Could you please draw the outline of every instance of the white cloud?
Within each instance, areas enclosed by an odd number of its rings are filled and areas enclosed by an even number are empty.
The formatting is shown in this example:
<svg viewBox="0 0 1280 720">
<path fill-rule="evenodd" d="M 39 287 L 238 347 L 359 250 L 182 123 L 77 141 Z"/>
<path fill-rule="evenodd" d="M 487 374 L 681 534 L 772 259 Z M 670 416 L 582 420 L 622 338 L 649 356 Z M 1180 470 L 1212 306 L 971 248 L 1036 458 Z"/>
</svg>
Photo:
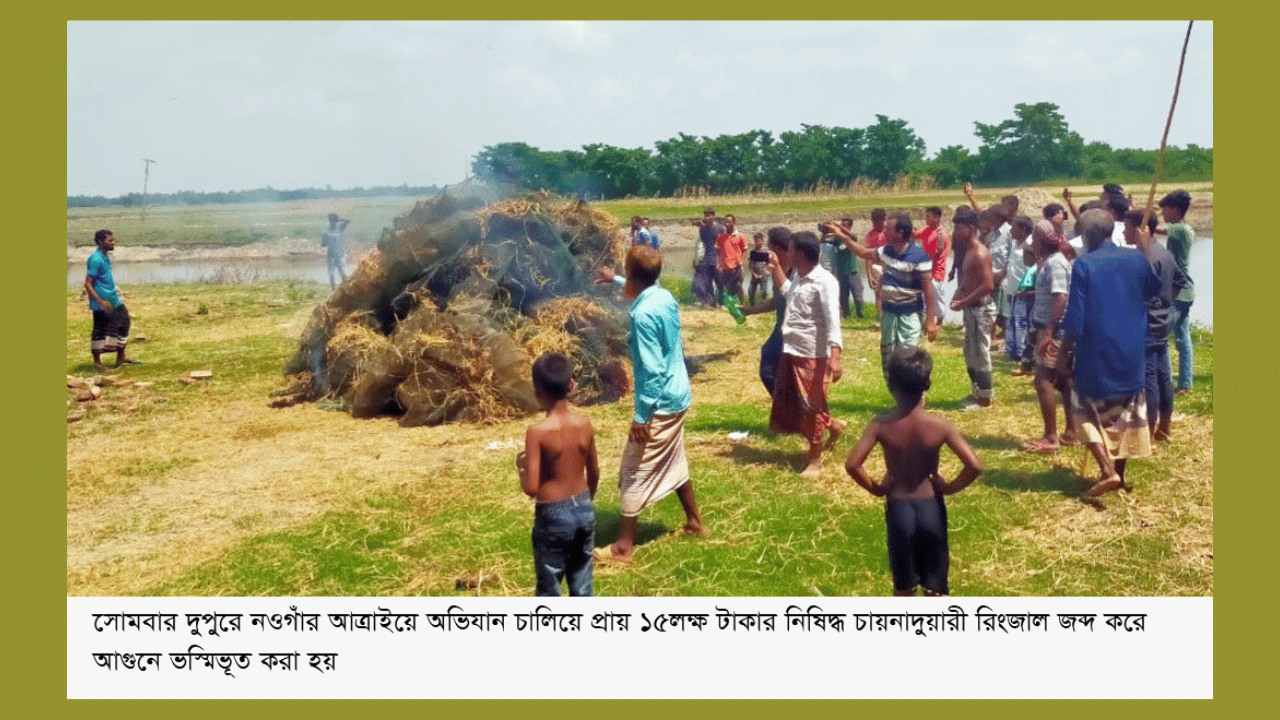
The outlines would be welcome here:
<svg viewBox="0 0 1280 720">
<path fill-rule="evenodd" d="M 1101 47 L 1083 44 L 1089 42 L 1089 38 L 1082 34 L 1068 36 L 1064 31 L 1050 33 L 1040 31 L 1026 34 L 1018 60 L 1023 69 L 1050 70 L 1056 69 L 1067 75 L 1089 75 L 1104 72 L 1104 66 L 1095 60 L 1095 57 L 1110 57 L 1114 50 L 1113 46 Z"/>
<path fill-rule="evenodd" d="M 609 78 L 595 84 L 592 90 L 597 102 L 604 105 L 628 103 L 635 102 L 635 98 L 621 85 L 613 79 Z"/>
<path fill-rule="evenodd" d="M 559 83 L 525 66 L 509 66 L 499 70 L 492 75 L 494 83 L 504 95 L 504 99 L 526 105 L 545 105 L 558 106 L 564 104 L 565 95 Z"/>
<path fill-rule="evenodd" d="M 547 33 L 551 38 L 561 49 L 577 52 L 593 52 L 608 46 L 612 40 L 610 33 L 601 24 L 583 21 L 560 21 L 550 23 L 545 26 Z"/>
</svg>

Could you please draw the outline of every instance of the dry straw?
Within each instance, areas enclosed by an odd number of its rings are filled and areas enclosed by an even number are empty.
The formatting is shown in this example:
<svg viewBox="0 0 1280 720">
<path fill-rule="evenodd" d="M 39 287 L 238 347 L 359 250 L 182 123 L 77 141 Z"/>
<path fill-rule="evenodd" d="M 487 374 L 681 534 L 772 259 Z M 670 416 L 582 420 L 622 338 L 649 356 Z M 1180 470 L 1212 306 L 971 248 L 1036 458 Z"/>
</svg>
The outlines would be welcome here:
<svg viewBox="0 0 1280 720">
<path fill-rule="evenodd" d="M 292 401 L 328 396 L 347 399 L 354 415 L 398 414 L 402 425 L 436 424 L 453 421 L 494 423 L 536 410 L 529 373 L 532 360 L 548 352 L 562 352 L 573 359 L 578 369 L 576 402 L 611 401 L 626 391 L 629 381 L 624 313 L 611 294 L 592 285 L 594 268 L 621 264 L 628 236 L 609 215 L 581 202 L 540 194 L 488 203 L 479 195 L 445 194 L 417 205 L 385 230 L 377 252 L 370 253 L 346 282 L 314 311 L 285 372 L 313 382 Z"/>
</svg>

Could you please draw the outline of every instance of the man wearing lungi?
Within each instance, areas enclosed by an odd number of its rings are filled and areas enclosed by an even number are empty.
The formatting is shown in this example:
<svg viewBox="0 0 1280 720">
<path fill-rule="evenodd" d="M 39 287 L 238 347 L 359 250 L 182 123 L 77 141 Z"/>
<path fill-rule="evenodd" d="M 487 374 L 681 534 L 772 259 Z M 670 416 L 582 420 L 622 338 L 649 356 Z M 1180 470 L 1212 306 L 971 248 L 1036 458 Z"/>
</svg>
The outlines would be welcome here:
<svg viewBox="0 0 1280 720">
<path fill-rule="evenodd" d="M 623 287 L 623 296 L 633 301 L 629 311 L 631 326 L 628 341 L 634 371 L 635 411 L 628 439 L 621 458 L 620 487 L 621 520 L 618 540 L 601 554 L 600 560 L 632 561 L 638 515 L 641 511 L 675 491 L 687 516 L 681 534 L 705 536 L 708 531 L 699 515 L 683 441 L 683 423 L 691 402 L 690 382 L 684 360 L 677 302 L 668 290 L 656 285 L 662 266 L 662 253 L 648 246 L 634 245 L 626 256 L 625 279 L 606 267 L 596 271 L 601 282 L 613 282 Z"/>
<path fill-rule="evenodd" d="M 1094 208 L 1081 214 L 1079 222 L 1087 251 L 1073 263 L 1068 303 L 1062 325 L 1065 335 L 1058 357 L 1058 372 L 1071 372 L 1068 359 L 1074 350 L 1074 386 L 1070 400 L 1079 440 L 1087 445 L 1099 466 L 1102 478 L 1085 493 L 1092 498 L 1123 487 L 1127 458 L 1150 456 L 1150 439 L 1146 414 L 1144 364 L 1146 328 L 1146 301 L 1160 292 L 1160 281 L 1150 265 L 1150 233 L 1144 226 L 1136 242 L 1141 251 L 1116 246 L 1111 239 L 1115 221 L 1110 211 Z"/>
<path fill-rule="evenodd" d="M 839 284 L 835 277 L 820 265 L 819 239 L 815 233 L 805 231 L 792 235 L 790 258 L 797 278 L 793 281 L 786 278 L 777 255 L 771 252 L 769 265 L 775 284 L 787 304 L 782 325 L 783 352 L 777 367 L 770 419 L 770 432 L 802 435 L 808 442 L 807 464 L 801 475 L 809 478 L 820 472 L 824 435 L 829 435 L 825 448 L 834 447 L 846 424 L 830 417 L 827 401 L 831 382 L 839 380 L 842 374 L 841 358 L 842 342 L 839 308 Z"/>
<path fill-rule="evenodd" d="M 139 363 L 125 356 L 131 322 L 129 314 L 114 283 L 110 253 L 115 247 L 115 238 L 110 230 L 103 229 L 95 233 L 96 250 L 88 257 L 85 288 L 89 298 L 89 307 L 93 316 L 93 324 L 91 334 L 91 349 L 94 371 L 105 372 L 101 357 L 103 353 L 116 352 L 116 367 Z"/>
</svg>

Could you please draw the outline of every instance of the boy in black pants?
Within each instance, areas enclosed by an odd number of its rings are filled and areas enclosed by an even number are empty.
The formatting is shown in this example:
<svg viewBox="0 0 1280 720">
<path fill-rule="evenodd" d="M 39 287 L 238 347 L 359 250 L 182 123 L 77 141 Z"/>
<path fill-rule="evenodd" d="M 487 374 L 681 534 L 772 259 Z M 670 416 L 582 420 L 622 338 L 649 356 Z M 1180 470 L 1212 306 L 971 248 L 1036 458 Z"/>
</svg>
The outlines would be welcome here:
<svg viewBox="0 0 1280 720">
<path fill-rule="evenodd" d="M 915 596 L 917 586 L 922 586 L 926 595 L 947 595 L 949 559 L 946 510 L 942 496 L 958 492 L 974 481 L 983 470 L 980 459 L 952 424 L 944 418 L 924 411 L 924 394 L 931 385 L 932 360 L 928 352 L 919 347 L 903 347 L 892 351 L 887 368 L 889 388 L 897 404 L 894 410 L 871 421 L 848 457 L 845 468 L 855 482 L 874 495 L 886 497 L 885 513 L 888 549 L 895 596 Z M 964 464 L 964 469 L 949 483 L 938 475 L 939 450 L 946 443 Z M 877 442 L 884 450 L 887 473 L 883 482 L 874 483 L 862 465 Z"/>
</svg>

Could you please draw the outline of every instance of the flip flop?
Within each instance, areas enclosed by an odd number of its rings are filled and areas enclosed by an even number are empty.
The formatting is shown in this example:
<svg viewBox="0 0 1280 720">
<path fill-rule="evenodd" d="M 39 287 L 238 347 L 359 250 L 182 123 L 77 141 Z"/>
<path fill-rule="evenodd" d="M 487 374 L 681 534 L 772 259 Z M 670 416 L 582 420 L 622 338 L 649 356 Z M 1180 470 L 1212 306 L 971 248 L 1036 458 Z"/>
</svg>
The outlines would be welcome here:
<svg viewBox="0 0 1280 720">
<path fill-rule="evenodd" d="M 1095 498 L 1118 489 L 1123 486 L 1123 481 L 1117 473 L 1101 480 L 1084 493 L 1085 497 Z"/>
<path fill-rule="evenodd" d="M 127 358 L 117 363 L 117 367 L 123 365 L 139 365 L 143 364 L 142 361 Z"/>
<path fill-rule="evenodd" d="M 1049 455 L 1057 454 L 1061 446 L 1055 446 L 1035 440 L 1033 440 L 1022 444 L 1023 450 L 1031 453 Z"/>
<path fill-rule="evenodd" d="M 604 564 L 625 565 L 629 565 L 633 562 L 634 558 L 623 558 L 614 554 L 612 545 L 599 548 L 595 548 L 593 554 L 596 561 Z"/>
</svg>

